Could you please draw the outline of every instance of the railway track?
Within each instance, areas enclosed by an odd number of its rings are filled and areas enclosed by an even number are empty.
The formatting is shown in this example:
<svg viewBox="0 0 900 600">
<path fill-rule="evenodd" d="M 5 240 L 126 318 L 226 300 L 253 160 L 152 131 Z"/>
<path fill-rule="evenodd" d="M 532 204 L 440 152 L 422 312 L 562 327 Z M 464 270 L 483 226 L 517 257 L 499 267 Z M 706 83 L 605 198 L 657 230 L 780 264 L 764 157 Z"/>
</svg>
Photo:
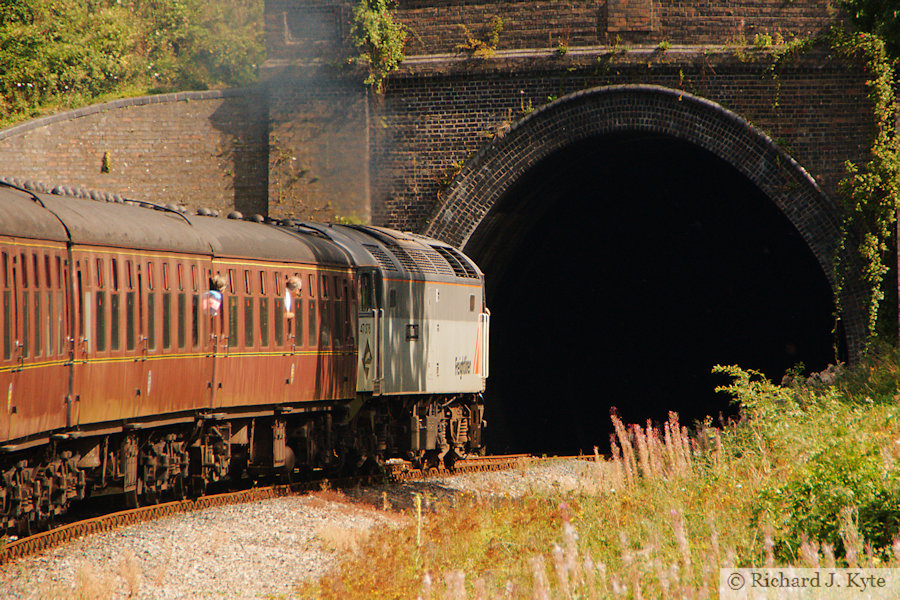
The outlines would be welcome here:
<svg viewBox="0 0 900 600">
<path fill-rule="evenodd" d="M 79 537 L 93 534 L 150 521 L 172 515 L 200 510 L 213 507 L 257 501 L 319 490 L 324 487 L 341 488 L 422 480 L 471 473 L 506 470 L 525 464 L 531 457 L 525 454 L 478 457 L 459 462 L 451 469 L 442 468 L 416 469 L 407 461 L 388 462 L 382 474 L 333 479 L 323 479 L 300 483 L 260 487 L 141 507 L 112 513 L 56 527 L 47 531 L 5 543 L 0 537 L 0 564 L 45 551 Z"/>
</svg>

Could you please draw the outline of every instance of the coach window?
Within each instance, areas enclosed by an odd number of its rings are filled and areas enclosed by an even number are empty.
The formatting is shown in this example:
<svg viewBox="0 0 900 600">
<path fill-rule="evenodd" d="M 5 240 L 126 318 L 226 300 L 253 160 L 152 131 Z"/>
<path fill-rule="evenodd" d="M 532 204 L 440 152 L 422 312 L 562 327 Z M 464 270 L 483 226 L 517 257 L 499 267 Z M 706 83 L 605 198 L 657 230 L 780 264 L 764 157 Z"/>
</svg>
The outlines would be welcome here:
<svg viewBox="0 0 900 600">
<path fill-rule="evenodd" d="M 186 294 L 182 292 L 177 295 L 177 340 L 178 348 L 185 348 L 186 344 Z"/>
<path fill-rule="evenodd" d="M 30 313 L 29 292 L 22 292 L 22 320 L 23 328 L 21 344 L 22 343 L 22 357 L 30 357 L 30 346 L 29 342 L 30 332 Z"/>
<path fill-rule="evenodd" d="M 334 276 L 334 297 L 333 308 L 334 330 L 334 341 L 335 345 L 343 345 L 343 304 L 341 294 L 341 290 L 338 276 Z"/>
<path fill-rule="evenodd" d="M 230 294 L 235 294 L 234 269 L 228 269 L 228 289 Z"/>
<path fill-rule="evenodd" d="M 96 261 L 96 279 L 97 287 L 102 288 L 104 284 L 103 279 L 103 264 L 102 259 L 98 258 Z"/>
<path fill-rule="evenodd" d="M 21 253 L 20 256 L 20 264 L 22 280 L 23 288 L 28 288 L 28 268 L 27 257 L 25 253 Z"/>
<path fill-rule="evenodd" d="M 148 261 L 147 266 L 147 282 L 149 290 L 154 290 L 154 283 L 155 285 L 154 276 L 154 267 L 153 262 Z"/>
<path fill-rule="evenodd" d="M 106 304 L 107 302 L 105 292 L 101 291 L 97 291 L 95 297 L 96 301 L 95 306 L 95 345 L 98 352 L 106 351 Z M 98 269 L 98 278 L 100 272 Z"/>
<path fill-rule="evenodd" d="M 83 276 L 80 261 L 76 261 L 76 286 L 77 322 L 77 334 L 86 337 L 86 330 L 84 320 L 85 306 L 82 302 L 82 298 L 84 298 L 82 291 L 83 287 Z"/>
<path fill-rule="evenodd" d="M 55 292 L 56 302 L 56 315 L 57 323 L 56 327 L 57 337 L 56 341 L 57 345 L 57 354 L 61 356 L 67 352 L 66 328 L 64 324 L 67 322 L 66 314 L 67 308 L 63 301 L 64 293 L 62 290 L 64 281 L 68 289 L 68 273 L 63 274 L 63 268 L 67 266 L 67 261 L 63 262 L 59 256 L 56 260 L 57 272 L 57 280 L 59 289 Z"/>
<path fill-rule="evenodd" d="M 155 292 L 149 292 L 147 296 L 147 344 L 149 349 L 156 350 L 156 328 L 155 324 L 156 320 L 156 296 Z"/>
<path fill-rule="evenodd" d="M 176 268 L 177 272 L 177 282 L 179 291 L 182 291 L 184 289 L 183 276 L 183 265 L 179 263 Z"/>
<path fill-rule="evenodd" d="M 110 349 L 115 351 L 120 349 L 120 306 L 119 285 L 118 262 L 117 258 L 112 258 L 110 262 L 111 268 L 111 275 L 110 279 L 111 287 L 109 303 L 110 307 Z"/>
<path fill-rule="evenodd" d="M 320 325 L 320 337 L 319 342 L 321 346 L 331 346 L 331 303 L 328 299 L 328 277 L 323 275 L 322 278 L 322 288 L 320 291 L 319 312 Z"/>
<path fill-rule="evenodd" d="M 474 313 L 475 309 L 475 295 L 470 295 L 469 304 L 469 311 Z"/>
<path fill-rule="evenodd" d="M 259 300 L 259 345 L 265 347 L 269 345 L 269 299 L 262 295 Z M 259 282 L 260 292 L 265 294 L 265 289 L 264 273 L 260 272 Z"/>
<path fill-rule="evenodd" d="M 252 290 L 251 283 L 251 272 L 248 270 L 244 270 L 244 274 L 245 294 L 250 295 Z"/>
<path fill-rule="evenodd" d="M 274 273 L 273 294 L 274 294 L 273 307 L 275 317 L 273 322 L 274 336 L 274 344 L 277 346 L 282 346 L 284 342 L 284 331 L 283 331 L 285 319 L 284 314 L 284 306 L 282 294 L 282 290 L 280 286 L 281 276 L 279 272 Z"/>
<path fill-rule="evenodd" d="M 162 343 L 163 349 L 167 349 L 171 348 L 171 294 L 167 292 L 162 292 Z M 163 270 L 165 272 L 165 264 Z M 164 283 L 165 281 L 165 275 L 164 276 Z"/>
<path fill-rule="evenodd" d="M 130 260 L 126 260 L 125 263 L 126 285 L 129 290 L 133 289 L 133 274 L 132 269 L 133 271 L 132 263 Z"/>
<path fill-rule="evenodd" d="M 53 287 L 52 280 L 51 257 L 45 254 L 44 259 L 45 287 L 48 289 Z"/>
<path fill-rule="evenodd" d="M 11 330 L 12 322 L 12 303 L 10 287 L 9 270 L 8 262 L 9 258 L 7 252 L 3 252 L 0 257 L 3 282 L 3 356 L 5 360 L 11 359 L 12 341 L 12 334 Z"/>
<path fill-rule="evenodd" d="M 295 337 L 295 343 L 298 345 L 303 346 L 304 319 L 302 290 L 293 300 Z M 300 280 L 302 283 L 302 278 Z"/>
<path fill-rule="evenodd" d="M 110 349 L 115 351 L 120 349 L 120 297 L 118 293 L 110 292 Z"/>
<path fill-rule="evenodd" d="M 168 262 L 162 262 L 162 282 L 163 290 L 167 292 L 170 288 L 169 273 L 169 266 Z"/>
<path fill-rule="evenodd" d="M 135 293 L 132 291 L 127 291 L 125 301 L 126 315 L 125 323 L 126 331 L 126 350 L 134 350 L 135 346 Z"/>
<path fill-rule="evenodd" d="M 253 316 L 254 299 L 248 296 L 244 298 L 244 342 L 246 347 L 252 347 L 254 344 L 254 314 Z"/>
<path fill-rule="evenodd" d="M 228 299 L 228 320 L 229 326 L 228 347 L 235 347 L 239 345 L 239 341 L 238 336 L 239 332 L 238 327 L 238 319 L 239 313 L 238 298 L 232 295 Z"/>
<path fill-rule="evenodd" d="M 34 288 L 40 288 L 39 263 L 39 258 L 37 253 L 32 254 L 32 262 L 33 270 L 32 268 L 33 278 L 33 282 Z"/>
<path fill-rule="evenodd" d="M 191 330 L 192 346 L 196 348 L 199 346 L 201 312 L 200 295 L 196 293 L 192 295 L 192 309 L 191 313 L 192 317 L 191 324 Z"/>
<path fill-rule="evenodd" d="M 42 355 L 42 322 L 41 299 L 41 291 L 34 291 L 34 356 L 37 357 Z"/>
<path fill-rule="evenodd" d="M 259 271 L 259 294 L 264 297 L 266 294 L 265 275 L 265 271 Z"/>
<path fill-rule="evenodd" d="M 309 298 L 307 311 L 308 315 L 307 325 L 308 331 L 308 345 L 313 347 L 317 345 L 318 341 L 318 328 L 316 306 L 316 295 L 313 286 L 314 276 L 310 274 L 308 278 L 309 286 Z"/>
</svg>

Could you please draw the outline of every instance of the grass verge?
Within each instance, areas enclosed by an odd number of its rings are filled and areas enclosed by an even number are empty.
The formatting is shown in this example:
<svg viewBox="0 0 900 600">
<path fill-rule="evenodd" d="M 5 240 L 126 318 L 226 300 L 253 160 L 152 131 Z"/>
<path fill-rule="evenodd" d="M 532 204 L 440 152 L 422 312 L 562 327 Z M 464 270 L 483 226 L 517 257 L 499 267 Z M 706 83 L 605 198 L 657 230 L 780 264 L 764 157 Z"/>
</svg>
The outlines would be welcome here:
<svg viewBox="0 0 900 600">
<path fill-rule="evenodd" d="M 413 512 L 410 526 L 374 533 L 333 573 L 297 591 L 303 598 L 716 598 L 721 566 L 900 566 L 900 368 L 900 354 L 890 350 L 850 370 L 832 369 L 805 379 L 794 372 L 779 386 L 752 372 L 733 367 L 717 368 L 732 377 L 732 384 L 720 390 L 733 396 L 741 409 L 741 419 L 721 429 L 704 422 L 688 430 L 672 414 L 667 424 L 625 425 L 613 417 L 617 430 L 610 457 L 584 463 L 578 489 L 532 490 L 519 497 L 461 495 L 420 515 Z"/>
</svg>

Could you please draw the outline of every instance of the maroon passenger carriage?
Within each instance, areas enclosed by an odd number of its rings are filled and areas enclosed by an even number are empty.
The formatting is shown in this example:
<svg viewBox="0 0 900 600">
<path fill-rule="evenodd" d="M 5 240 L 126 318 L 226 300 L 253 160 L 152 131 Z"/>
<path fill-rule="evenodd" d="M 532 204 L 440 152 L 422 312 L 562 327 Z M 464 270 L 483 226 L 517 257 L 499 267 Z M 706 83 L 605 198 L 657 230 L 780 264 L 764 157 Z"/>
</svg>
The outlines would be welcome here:
<svg viewBox="0 0 900 600">
<path fill-rule="evenodd" d="M 0 529 L 25 531 L 67 510 L 71 501 L 102 490 L 123 491 L 128 505 L 201 492 L 210 481 L 259 474 L 296 475 L 299 468 L 333 471 L 398 455 L 427 463 L 481 449 L 481 393 L 487 373 L 487 321 L 481 272 L 458 251 L 439 242 L 378 229 L 297 225 L 284 227 L 89 200 L 35 193 L 0 184 L 0 387 L 7 397 L 0 409 Z"/>
</svg>

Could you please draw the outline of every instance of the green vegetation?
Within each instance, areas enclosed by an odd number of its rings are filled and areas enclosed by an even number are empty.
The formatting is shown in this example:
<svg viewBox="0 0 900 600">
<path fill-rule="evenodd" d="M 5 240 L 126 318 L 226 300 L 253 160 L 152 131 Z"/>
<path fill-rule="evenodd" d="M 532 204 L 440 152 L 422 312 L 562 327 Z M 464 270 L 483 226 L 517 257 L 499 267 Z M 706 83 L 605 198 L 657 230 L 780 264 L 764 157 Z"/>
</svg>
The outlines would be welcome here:
<svg viewBox="0 0 900 600">
<path fill-rule="evenodd" d="M 264 54 L 262 19 L 263 1 L 257 0 L 0 0 L 0 127 L 45 113 L 68 109 L 114 98 L 152 93 L 240 86 L 254 82 Z"/>
<path fill-rule="evenodd" d="M 584 462 L 579 479 L 570 485 L 533 489 L 520 498 L 464 494 L 434 505 L 420 516 L 411 511 L 407 526 L 374 534 L 334 572 L 300 591 L 303 598 L 607 598 L 630 597 L 689 598 L 715 597 L 720 566 L 900 566 L 900 367 L 900 352 L 890 351 L 849 370 L 836 367 L 804 379 L 796 369 L 781 387 L 738 367 L 719 367 L 733 382 L 720 390 L 733 396 L 740 407 L 741 420 L 720 429 L 703 422 L 690 432 L 673 416 L 661 427 L 626 426 L 614 418 L 616 433 L 611 458 Z"/>
<path fill-rule="evenodd" d="M 868 33 L 848 34 L 835 29 L 831 34 L 831 47 L 844 56 L 862 62 L 868 76 L 869 99 L 873 107 L 874 128 L 869 160 L 864 165 L 846 163 L 847 175 L 840 183 L 840 199 L 844 213 L 841 246 L 836 255 L 835 270 L 837 294 L 849 283 L 851 276 L 859 278 L 867 297 L 869 340 L 875 339 L 879 333 L 887 339 L 896 339 L 896 314 L 891 310 L 893 324 L 878 323 L 879 308 L 885 296 L 882 284 L 888 269 L 888 255 L 896 217 L 896 210 L 900 203 L 900 149 L 895 128 L 896 111 L 892 64 L 887 55 L 884 42 L 876 35 Z"/>
<path fill-rule="evenodd" d="M 502 18 L 496 15 L 491 18 L 490 23 L 486 26 L 486 31 L 480 38 L 473 35 L 465 25 L 461 25 L 466 41 L 456 46 L 456 49 L 461 52 L 468 52 L 472 57 L 485 58 L 493 56 L 496 51 L 500 38 L 500 34 L 503 30 L 504 26 L 504 22 Z M 565 51 L 568 52 L 567 46 Z"/>
<path fill-rule="evenodd" d="M 402 24 L 395 22 L 391 8 L 394 3 L 390 0 L 361 0 L 356 6 L 353 13 L 352 40 L 360 52 L 359 60 L 368 67 L 370 73 L 364 83 L 374 86 L 377 92 L 382 92 L 383 82 L 389 73 L 398 68 L 404 57 L 403 49 L 407 34 Z"/>
<path fill-rule="evenodd" d="M 900 58 L 900 6 L 893 0 L 842 0 L 842 4 L 849 14 L 858 28 L 862 31 L 871 33 L 876 35 L 884 41 L 887 53 L 895 60 Z"/>
</svg>

